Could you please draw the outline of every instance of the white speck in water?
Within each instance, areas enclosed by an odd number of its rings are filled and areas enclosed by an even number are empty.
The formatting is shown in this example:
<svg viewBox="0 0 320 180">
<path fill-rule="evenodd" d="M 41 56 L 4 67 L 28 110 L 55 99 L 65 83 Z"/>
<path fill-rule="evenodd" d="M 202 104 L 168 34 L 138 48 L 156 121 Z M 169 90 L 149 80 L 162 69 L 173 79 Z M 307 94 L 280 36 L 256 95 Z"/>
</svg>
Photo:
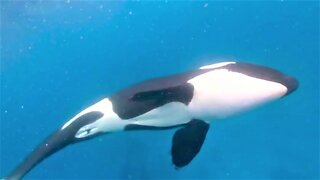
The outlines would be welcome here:
<svg viewBox="0 0 320 180">
<path fill-rule="evenodd" d="M 45 146 L 48 147 L 48 144 L 46 142 Z"/>
<path fill-rule="evenodd" d="M 8 113 L 8 110 L 5 110 L 4 113 Z"/>
<path fill-rule="evenodd" d="M 99 9 L 103 9 L 104 7 L 105 6 L 101 5 L 100 4 Z"/>
<path fill-rule="evenodd" d="M 20 108 L 23 109 L 24 109 L 24 105 L 21 105 Z"/>
<path fill-rule="evenodd" d="M 80 36 L 80 39 L 83 40 L 85 38 L 82 36 Z"/>
<path fill-rule="evenodd" d="M 132 15 L 133 14 L 132 11 L 129 11 L 129 15 Z"/>
<path fill-rule="evenodd" d="M 208 7 L 208 3 L 205 3 L 203 7 L 205 8 Z"/>
<path fill-rule="evenodd" d="M 68 0 L 65 2 L 69 4 L 70 2 L 70 0 Z"/>
</svg>

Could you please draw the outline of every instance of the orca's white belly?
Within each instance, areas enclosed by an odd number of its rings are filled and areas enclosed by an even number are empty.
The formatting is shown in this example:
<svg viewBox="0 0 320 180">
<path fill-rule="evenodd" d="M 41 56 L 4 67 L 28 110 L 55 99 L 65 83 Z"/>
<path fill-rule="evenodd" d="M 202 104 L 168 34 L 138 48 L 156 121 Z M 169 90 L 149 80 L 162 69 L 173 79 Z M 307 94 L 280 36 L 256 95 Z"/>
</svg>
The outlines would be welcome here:
<svg viewBox="0 0 320 180">
<path fill-rule="evenodd" d="M 178 102 L 172 102 L 159 107 L 154 109 L 146 113 L 136 117 L 128 120 L 131 124 L 143 125 L 147 126 L 166 127 L 184 124 L 190 121 L 192 118 L 186 105 L 182 103 Z"/>
<path fill-rule="evenodd" d="M 194 86 L 194 94 L 189 106 L 190 113 L 196 118 L 208 121 L 217 118 L 223 118 L 250 109 L 263 103 L 283 96 L 287 91 L 286 87 L 279 83 L 259 79 L 235 72 L 231 72 L 225 69 L 211 71 L 198 76 L 188 81 L 190 83 Z"/>
</svg>

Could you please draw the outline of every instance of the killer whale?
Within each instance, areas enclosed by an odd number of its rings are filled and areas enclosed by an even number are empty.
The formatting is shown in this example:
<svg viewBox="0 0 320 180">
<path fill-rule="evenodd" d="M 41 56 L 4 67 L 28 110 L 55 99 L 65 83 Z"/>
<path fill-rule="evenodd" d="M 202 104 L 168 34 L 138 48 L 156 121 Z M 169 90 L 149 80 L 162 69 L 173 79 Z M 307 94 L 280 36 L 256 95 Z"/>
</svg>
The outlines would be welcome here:
<svg viewBox="0 0 320 180">
<path fill-rule="evenodd" d="M 23 178 L 27 173 L 39 163 L 54 153 L 71 144 L 86 140 L 107 133 L 119 131 L 148 130 L 160 130 L 172 128 L 177 128 L 177 131 L 173 134 L 171 151 L 172 161 L 175 167 L 180 168 L 189 164 L 199 152 L 205 140 L 206 135 L 210 127 L 210 122 L 216 119 L 226 118 L 238 113 L 244 112 L 268 102 L 281 98 L 291 93 L 298 88 L 298 84 L 297 80 L 278 71 L 268 67 L 252 64 L 236 62 L 221 62 L 173 75 L 148 80 L 135 84 L 117 92 L 89 107 L 73 117 L 46 139 L 4 179 L 10 180 Z"/>
</svg>

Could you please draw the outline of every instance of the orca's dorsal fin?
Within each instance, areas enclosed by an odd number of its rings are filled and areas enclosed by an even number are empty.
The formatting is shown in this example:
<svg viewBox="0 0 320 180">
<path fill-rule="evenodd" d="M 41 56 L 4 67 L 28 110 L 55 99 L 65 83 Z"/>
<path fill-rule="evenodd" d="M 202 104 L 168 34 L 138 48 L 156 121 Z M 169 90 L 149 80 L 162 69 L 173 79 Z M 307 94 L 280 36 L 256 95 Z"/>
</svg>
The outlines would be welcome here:
<svg viewBox="0 0 320 180">
<path fill-rule="evenodd" d="M 204 141 L 206 137 L 207 132 L 209 128 L 209 124 L 201 120 L 193 119 L 184 127 L 176 131 L 173 137 L 172 143 L 172 147 L 171 151 L 172 159 L 173 164 L 178 168 L 185 166 L 190 163 L 200 150 Z"/>
</svg>

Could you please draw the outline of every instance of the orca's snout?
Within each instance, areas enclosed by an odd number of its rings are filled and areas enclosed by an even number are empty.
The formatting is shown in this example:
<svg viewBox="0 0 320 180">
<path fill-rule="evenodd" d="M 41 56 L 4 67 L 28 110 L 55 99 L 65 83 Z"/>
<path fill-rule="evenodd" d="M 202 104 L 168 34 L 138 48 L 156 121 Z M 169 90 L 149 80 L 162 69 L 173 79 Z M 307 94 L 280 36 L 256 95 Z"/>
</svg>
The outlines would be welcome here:
<svg viewBox="0 0 320 180">
<path fill-rule="evenodd" d="M 286 95 L 290 94 L 298 88 L 298 82 L 295 78 L 288 76 L 277 70 L 273 69 L 272 68 L 259 65 L 244 63 L 234 63 L 236 64 L 231 64 L 227 65 L 229 70 L 237 72 L 248 75 L 249 76 L 264 80 L 271 81 L 279 83 L 283 85 L 287 88 L 287 92 L 284 94 Z"/>
<path fill-rule="evenodd" d="M 283 78 L 282 78 L 280 83 L 284 85 L 287 89 L 287 93 L 284 95 L 288 95 L 294 91 L 298 88 L 299 84 L 297 80 L 297 79 L 294 78 L 289 76 L 283 76 Z"/>
</svg>

